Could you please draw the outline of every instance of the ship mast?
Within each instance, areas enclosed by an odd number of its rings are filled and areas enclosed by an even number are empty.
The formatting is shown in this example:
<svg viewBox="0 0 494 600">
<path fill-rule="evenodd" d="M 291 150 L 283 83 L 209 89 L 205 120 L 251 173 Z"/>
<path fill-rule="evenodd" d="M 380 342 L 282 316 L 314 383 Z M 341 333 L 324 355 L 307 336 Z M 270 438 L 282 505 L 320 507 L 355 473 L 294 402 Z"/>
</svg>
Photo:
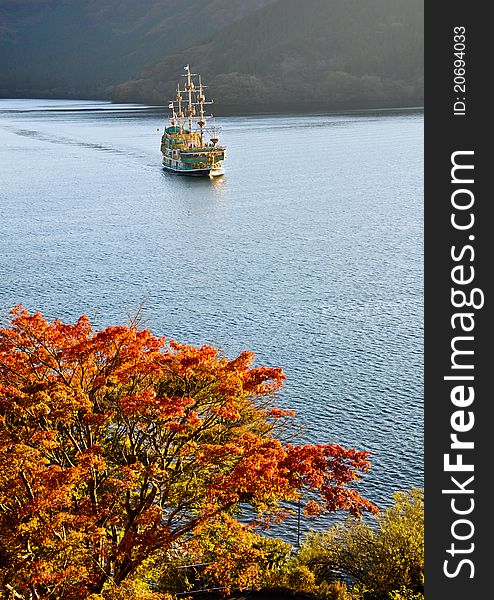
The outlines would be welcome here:
<svg viewBox="0 0 494 600">
<path fill-rule="evenodd" d="M 186 89 L 188 92 L 188 111 L 189 128 L 189 132 L 192 133 L 193 123 L 193 112 L 194 114 L 193 101 L 192 93 L 194 86 L 191 77 L 190 69 L 190 65 L 188 63 L 185 68 L 187 71 L 187 80 Z"/>
<path fill-rule="evenodd" d="M 180 87 L 181 86 L 177 85 L 177 90 L 176 99 L 178 106 L 178 121 L 180 132 L 181 135 L 183 132 L 183 120 L 182 99 L 183 99 L 181 93 Z"/>
<path fill-rule="evenodd" d="M 202 79 L 199 74 L 199 92 L 197 98 L 200 108 L 200 118 L 198 122 L 200 129 L 200 141 L 202 147 L 203 145 L 203 129 L 206 124 L 204 113 L 204 109 L 205 97 L 203 93 Z"/>
</svg>

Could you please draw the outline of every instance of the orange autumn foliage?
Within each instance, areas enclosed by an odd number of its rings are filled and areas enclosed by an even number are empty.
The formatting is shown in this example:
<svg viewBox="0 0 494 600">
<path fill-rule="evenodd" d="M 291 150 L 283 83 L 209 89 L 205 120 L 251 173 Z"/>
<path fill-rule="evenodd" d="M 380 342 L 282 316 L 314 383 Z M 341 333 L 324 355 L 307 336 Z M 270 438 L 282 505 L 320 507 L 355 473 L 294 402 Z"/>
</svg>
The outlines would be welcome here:
<svg viewBox="0 0 494 600">
<path fill-rule="evenodd" d="M 11 589 L 24 598 L 81 599 L 100 592 L 106 583 L 122 584 L 147 559 L 181 539 L 185 539 L 222 514 L 230 514 L 241 503 L 248 503 L 266 518 L 279 514 L 279 503 L 312 491 L 308 513 L 344 509 L 355 515 L 376 508 L 348 486 L 369 469 L 368 453 L 345 449 L 335 444 L 297 446 L 284 444 L 276 437 L 278 427 L 293 414 L 275 407 L 272 397 L 286 379 L 280 368 L 255 367 L 253 354 L 247 351 L 230 361 L 210 346 L 195 347 L 155 337 L 151 332 L 132 326 L 117 326 L 94 331 L 85 315 L 72 325 L 45 319 L 40 313 L 30 314 L 20 306 L 11 310 L 9 323 L 0 330 L 0 587 Z"/>
<path fill-rule="evenodd" d="M 157 589 L 184 592 L 200 588 L 222 588 L 226 596 L 234 589 L 256 589 L 263 585 L 266 575 L 274 572 L 286 563 L 290 554 L 291 546 L 282 540 L 257 534 L 254 524 L 243 524 L 230 515 L 224 513 L 211 519 L 195 529 L 193 537 L 179 542 L 172 547 L 156 555 L 150 564 L 145 565 L 144 572 L 151 570 L 157 580 Z"/>
</svg>

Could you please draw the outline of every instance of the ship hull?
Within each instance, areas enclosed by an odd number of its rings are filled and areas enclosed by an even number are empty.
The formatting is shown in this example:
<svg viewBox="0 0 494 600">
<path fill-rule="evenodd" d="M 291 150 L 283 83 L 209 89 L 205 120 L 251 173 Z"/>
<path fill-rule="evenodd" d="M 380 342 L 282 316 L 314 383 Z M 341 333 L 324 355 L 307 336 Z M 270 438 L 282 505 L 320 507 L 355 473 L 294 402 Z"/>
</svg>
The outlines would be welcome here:
<svg viewBox="0 0 494 600">
<path fill-rule="evenodd" d="M 178 175 L 184 176 L 199 177 L 214 177 L 221 176 L 225 173 L 223 168 L 212 168 L 190 169 L 178 169 L 165 164 L 164 163 L 163 167 L 166 171 L 174 173 Z"/>
</svg>

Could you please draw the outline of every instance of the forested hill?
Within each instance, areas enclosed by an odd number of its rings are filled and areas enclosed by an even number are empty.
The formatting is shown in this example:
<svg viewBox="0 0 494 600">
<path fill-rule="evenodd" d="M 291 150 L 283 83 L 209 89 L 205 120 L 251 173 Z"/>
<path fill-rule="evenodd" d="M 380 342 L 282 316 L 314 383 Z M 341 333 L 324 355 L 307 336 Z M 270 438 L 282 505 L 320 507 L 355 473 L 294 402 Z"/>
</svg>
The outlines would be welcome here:
<svg viewBox="0 0 494 600">
<path fill-rule="evenodd" d="M 275 0 L 0 0 L 0 96 L 102 98 L 110 96 L 113 85 L 139 75 L 142 69 L 171 53 L 197 43 L 215 32 Z"/>
<path fill-rule="evenodd" d="M 200 72 L 209 85 L 208 93 L 222 109 L 243 111 L 268 110 L 402 106 L 420 105 L 423 100 L 423 0 L 138 0 L 0 0 L 0 94 L 13 96 L 110 97 L 119 102 L 167 103 L 185 64 L 190 63 L 194 72 Z"/>
<path fill-rule="evenodd" d="M 210 85 L 209 93 L 221 104 L 229 108 L 248 109 L 256 106 L 271 109 L 322 107 L 409 106 L 422 104 L 423 98 L 423 0 L 278 0 L 222 30 L 205 43 L 171 55 L 144 71 L 139 79 L 127 82 L 114 88 L 114 101 L 138 100 L 161 103 L 169 97 L 184 64 L 189 62 L 195 72 L 201 72 Z"/>
</svg>

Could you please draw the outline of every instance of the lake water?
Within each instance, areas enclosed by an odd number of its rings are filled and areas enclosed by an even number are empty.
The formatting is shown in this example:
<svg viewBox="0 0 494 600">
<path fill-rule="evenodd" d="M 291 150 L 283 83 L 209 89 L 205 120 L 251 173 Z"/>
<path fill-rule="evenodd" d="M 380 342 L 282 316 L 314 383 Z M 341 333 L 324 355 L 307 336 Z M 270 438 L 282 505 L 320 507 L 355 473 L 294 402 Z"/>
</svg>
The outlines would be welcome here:
<svg viewBox="0 0 494 600">
<path fill-rule="evenodd" d="M 256 351 L 259 363 L 283 367 L 288 377 L 281 405 L 295 409 L 305 424 L 304 440 L 319 443 L 333 441 L 372 452 L 373 467 L 359 489 L 382 507 L 389 505 L 392 492 L 423 485 L 423 345 L 422 341 L 423 115 L 422 111 L 394 111 L 322 115 L 270 115 L 216 119 L 228 152 L 225 177 L 211 180 L 181 178 L 162 171 L 159 146 L 162 117 L 159 110 L 135 106 L 115 106 L 101 102 L 0 100 L 0 306 L 5 310 L 17 303 L 70 322 L 86 312 L 97 326 L 121 323 L 143 303 L 144 316 L 154 333 L 190 343 L 219 345 L 230 358 L 243 349 Z M 293 540 L 295 519 L 287 525 Z"/>
</svg>

